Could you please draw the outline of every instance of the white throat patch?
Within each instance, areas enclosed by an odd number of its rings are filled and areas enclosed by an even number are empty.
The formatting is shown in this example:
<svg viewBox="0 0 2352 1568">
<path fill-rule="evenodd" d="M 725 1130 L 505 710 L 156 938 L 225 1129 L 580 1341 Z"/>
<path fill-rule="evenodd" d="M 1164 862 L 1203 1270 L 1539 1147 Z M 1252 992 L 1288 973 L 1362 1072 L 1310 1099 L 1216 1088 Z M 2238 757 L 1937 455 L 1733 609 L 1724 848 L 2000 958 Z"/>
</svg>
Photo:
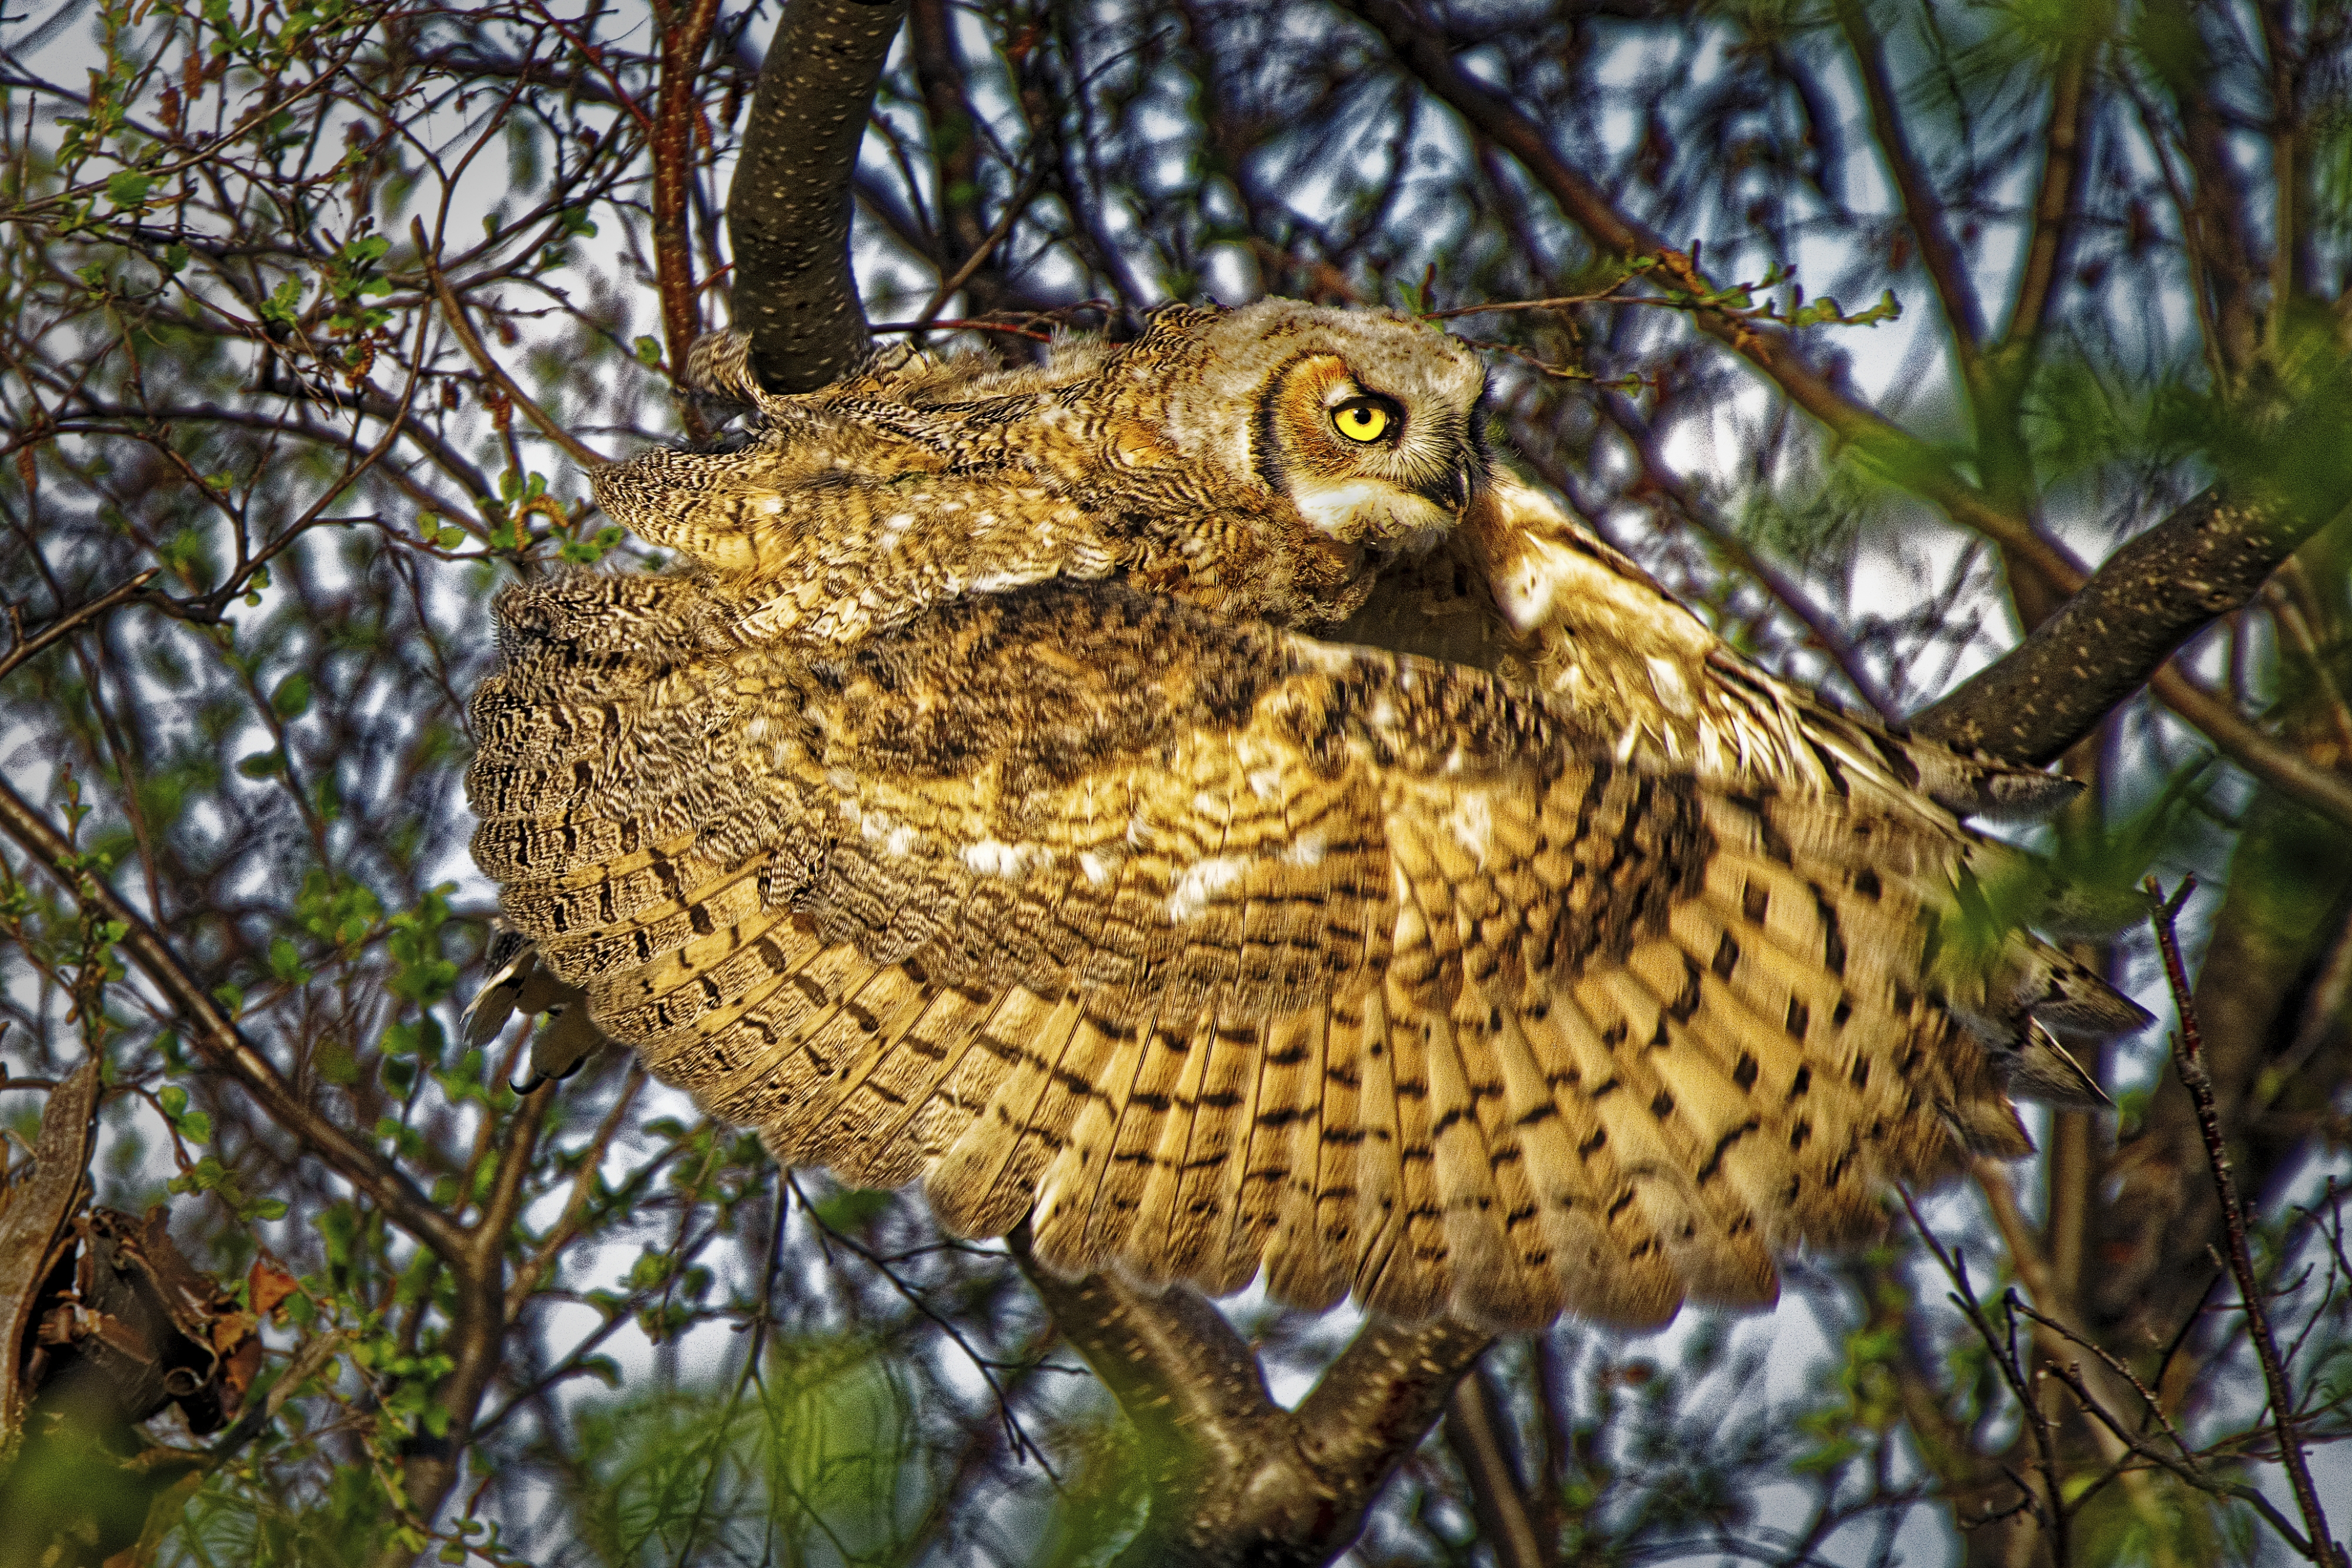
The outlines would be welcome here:
<svg viewBox="0 0 2352 1568">
<path fill-rule="evenodd" d="M 1441 534 L 1454 525 L 1454 516 L 1433 501 L 1379 480 L 1366 479 L 1330 482 L 1301 477 L 1293 482 L 1291 493 L 1295 504 L 1310 527 L 1342 542 L 1355 543 L 1369 539 L 1395 543 Z"/>
</svg>

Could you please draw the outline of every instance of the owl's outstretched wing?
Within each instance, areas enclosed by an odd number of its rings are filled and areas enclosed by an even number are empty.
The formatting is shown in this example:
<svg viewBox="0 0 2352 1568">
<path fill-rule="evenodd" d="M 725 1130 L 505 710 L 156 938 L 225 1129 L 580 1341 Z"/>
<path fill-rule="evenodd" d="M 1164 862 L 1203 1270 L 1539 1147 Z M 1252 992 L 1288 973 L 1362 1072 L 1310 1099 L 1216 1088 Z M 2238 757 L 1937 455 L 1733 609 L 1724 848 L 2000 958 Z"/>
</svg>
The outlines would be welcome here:
<svg viewBox="0 0 2352 1568">
<path fill-rule="evenodd" d="M 1391 566 L 1360 610 L 1333 637 L 1467 664 L 1573 706 L 1620 759 L 1696 772 L 1708 780 L 1849 798 L 1867 809 L 1906 815 L 1932 802 L 1958 816 L 2018 821 L 2045 816 L 2075 793 L 2071 779 L 1906 736 L 1873 719 L 1853 717 L 1816 693 L 1778 679 L 1741 657 L 1638 566 L 1574 520 L 1546 493 L 1500 470 L 1454 534 L 1429 557 Z M 2100 1088 L 2059 1040 L 2102 1037 L 2146 1024 L 2147 1014 L 2116 998 L 2089 968 L 2031 936 L 2020 935 L 2048 975 L 2049 998 L 2039 1010 L 2041 1024 L 2001 1042 L 2012 1079 L 2037 1098 L 2085 1108 L 2107 1103 Z M 2044 904 L 2063 890 L 2045 886 L 2028 903 Z"/>
<path fill-rule="evenodd" d="M 1644 570 L 1570 517 L 1547 494 L 1502 469 L 1437 552 L 1389 568 L 1368 601 L 1332 638 L 1423 654 L 1497 673 L 1511 684 L 1570 703 L 1587 715 L 1617 751 L 1727 779 L 1742 777 L 1837 793 L 1859 790 L 1882 801 L 1923 793 L 1958 814 L 2033 818 L 2072 798 L 2069 779 L 1903 736 L 1874 721 L 1854 719 L 1813 692 L 1780 681 L 1739 656 Z"/>
<path fill-rule="evenodd" d="M 1477 673 L 1228 623 L 1107 585 L 1051 585 L 941 608 L 837 658 L 710 640 L 688 612 L 695 587 L 674 578 L 578 576 L 501 597 L 507 668 L 476 696 L 475 851 L 512 921 L 604 1028 L 719 1116 L 759 1127 L 781 1158 L 884 1186 L 920 1178 L 948 1227 L 978 1237 L 1032 1219 L 1036 1254 L 1052 1267 L 1236 1289 L 1262 1270 L 1280 1300 L 1324 1307 L 1349 1292 L 1401 1319 L 1451 1310 L 1498 1326 L 1539 1324 L 1564 1310 L 1654 1322 L 1687 1294 L 1739 1302 L 1772 1296 L 1774 1248 L 1867 1229 L 1882 1182 L 1935 1174 L 1963 1144 L 2019 1152 L 2024 1140 L 1979 1031 L 2017 1033 L 2050 980 L 2034 951 L 2001 934 L 1961 944 L 1956 891 L 2000 855 L 1939 812 L 1726 784 L 1617 762 L 1573 714 Z"/>
</svg>

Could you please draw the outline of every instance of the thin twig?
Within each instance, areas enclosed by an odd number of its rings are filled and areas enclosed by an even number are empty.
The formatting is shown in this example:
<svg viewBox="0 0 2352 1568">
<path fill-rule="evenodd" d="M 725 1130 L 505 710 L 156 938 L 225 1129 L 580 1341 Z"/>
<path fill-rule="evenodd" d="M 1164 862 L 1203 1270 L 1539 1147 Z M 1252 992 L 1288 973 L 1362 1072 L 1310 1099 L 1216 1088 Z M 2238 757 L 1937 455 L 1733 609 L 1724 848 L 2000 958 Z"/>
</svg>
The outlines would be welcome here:
<svg viewBox="0 0 2352 1568">
<path fill-rule="evenodd" d="M 954 273 L 942 280 L 922 310 L 905 330 L 917 333 L 925 330 L 947 300 L 963 287 L 1009 235 L 1043 185 L 1045 168 L 1042 163 L 1026 179 L 1006 206 L 997 223 Z"/>
<path fill-rule="evenodd" d="M 160 567 L 146 570 L 106 593 L 58 617 L 38 632 L 18 643 L 0 662 L 0 678 L 4 678 L 18 666 L 89 620 L 100 615 L 140 592 L 162 570 Z"/>
<path fill-rule="evenodd" d="M 1633 279 L 1634 275 L 1629 274 L 1603 288 L 1587 293 L 1542 298 L 1492 302 L 1421 312 L 1418 319 L 1432 321 L 1452 319 L 1473 315 L 1556 310 L 1573 306 L 1615 299 L 1618 291 Z"/>
<path fill-rule="evenodd" d="M 1916 1230 L 1955 1286 L 1949 1297 L 1960 1309 L 1990 1353 L 1994 1363 L 2020 1406 L 2023 1420 L 2034 1441 L 2047 1500 L 2012 1473 L 2011 1479 L 2050 1535 L 2053 1561 L 2062 1568 L 2069 1562 L 2068 1501 L 2063 1491 L 2048 1419 L 2035 1396 L 2015 1348 L 2013 1334 L 2003 1336 L 1989 1319 L 1966 1274 L 1964 1260 L 1956 1252 L 1948 1252 L 1925 1222 L 1908 1188 L 1898 1187 L 1897 1192 Z"/>
<path fill-rule="evenodd" d="M 2238 1196 L 2210 1078 L 2203 1060 L 2203 1047 L 2193 995 L 2179 946 L 2176 926 L 2178 913 L 2196 888 L 2194 876 L 2186 878 L 2169 900 L 2165 897 L 2155 876 L 2144 884 L 2154 904 L 2150 917 L 2181 1028 L 2175 1035 L 2175 1069 L 2193 1102 L 2224 1217 L 2229 1267 L 2240 1290 L 2249 1333 L 2263 1371 L 2280 1448 L 2281 1462 L 2311 1538 L 2311 1560 L 2336 1568 L 2344 1568 L 2346 1558 L 2332 1536 L 2313 1480 L 2302 1441 L 2294 1430 L 2295 1408 L 2250 1253 L 2244 1212 Z"/>
<path fill-rule="evenodd" d="M 2163 1412 L 2155 1395 L 2123 1361 L 2056 1320 L 2037 1312 L 2029 1304 L 2013 1300 L 2007 1304 L 2057 1335 L 2093 1353 L 2116 1375 L 2128 1382 L 2180 1454 L 2178 1458 L 2168 1456 L 2137 1434 L 2127 1431 L 2087 1385 L 2079 1362 L 2051 1357 L 2051 1370 L 2074 1392 L 2080 1406 L 2132 1453 L 2161 1467 L 2189 1484 L 2213 1495 L 2248 1503 L 2299 1553 L 2310 1556 L 2309 1542 L 2259 1490 L 2246 1484 L 2215 1478 L 2199 1461 L 2199 1456 Z"/>
<path fill-rule="evenodd" d="M 611 461 L 578 441 L 533 400 L 497 364 L 467 321 L 458 299 L 435 261 L 422 220 L 412 220 L 412 235 L 421 266 L 440 305 L 445 320 L 482 374 L 493 381 L 541 433 L 583 465 L 600 468 Z"/>
<path fill-rule="evenodd" d="M 159 931 L 102 879 L 84 869 L 73 846 L 37 809 L 0 780 L 0 828 L 76 898 L 125 928 L 118 945 L 183 1019 L 184 1036 L 212 1068 L 239 1081 L 271 1119 L 382 1208 L 393 1222 L 442 1258 L 457 1259 L 471 1245 L 467 1232 L 366 1138 L 345 1129 L 299 1094 L 272 1061 L 240 1031 Z"/>
</svg>

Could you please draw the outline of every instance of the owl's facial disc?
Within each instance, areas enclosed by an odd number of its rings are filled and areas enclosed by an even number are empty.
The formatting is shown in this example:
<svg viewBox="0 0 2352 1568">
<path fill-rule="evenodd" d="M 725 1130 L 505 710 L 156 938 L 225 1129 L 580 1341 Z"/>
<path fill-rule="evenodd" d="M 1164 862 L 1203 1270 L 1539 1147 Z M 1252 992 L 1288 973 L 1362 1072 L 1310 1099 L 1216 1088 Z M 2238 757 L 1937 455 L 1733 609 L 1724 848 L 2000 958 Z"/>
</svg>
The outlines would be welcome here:
<svg viewBox="0 0 2352 1568">
<path fill-rule="evenodd" d="M 1344 353 L 1308 353 L 1289 365 L 1262 407 L 1256 442 L 1262 478 L 1289 497 L 1307 527 L 1340 544 L 1370 546 L 1410 553 L 1428 547 L 1456 523 L 1485 466 L 1470 434 L 1471 407 L 1462 403 L 1459 388 L 1422 384 L 1394 374 L 1397 367 L 1360 368 Z"/>
</svg>

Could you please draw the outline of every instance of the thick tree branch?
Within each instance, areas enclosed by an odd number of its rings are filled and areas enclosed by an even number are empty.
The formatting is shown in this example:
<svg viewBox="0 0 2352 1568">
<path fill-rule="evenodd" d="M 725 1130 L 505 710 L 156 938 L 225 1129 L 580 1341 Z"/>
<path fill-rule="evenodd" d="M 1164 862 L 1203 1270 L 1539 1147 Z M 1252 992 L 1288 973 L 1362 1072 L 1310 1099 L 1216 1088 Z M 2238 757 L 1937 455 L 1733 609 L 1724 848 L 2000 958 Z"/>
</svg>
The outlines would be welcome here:
<svg viewBox="0 0 2352 1568">
<path fill-rule="evenodd" d="M 1362 1475 L 1379 1468 L 1370 1490 L 1378 1486 L 1436 1421 L 1455 1384 L 1494 1342 L 1489 1333 L 1454 1320 L 1442 1319 L 1412 1327 L 1375 1322 L 1361 1332 L 1326 1372 L 1295 1412 L 1314 1451 L 1328 1470 L 1347 1467 Z"/>
<path fill-rule="evenodd" d="M 100 877 L 73 870 L 79 861 L 71 844 L 8 784 L 0 780 L 0 828 L 73 896 L 95 904 L 107 918 L 125 927 L 119 946 L 180 1015 L 184 1037 L 209 1066 L 240 1082 L 270 1119 L 381 1207 L 394 1224 L 445 1259 L 461 1256 L 468 1243 L 465 1231 L 379 1151 L 300 1097 L 270 1061 L 237 1030 L 158 931 Z"/>
<path fill-rule="evenodd" d="M 751 364 L 766 387 L 780 393 L 814 390 L 842 377 L 868 351 L 871 342 L 850 266 L 851 183 L 882 68 L 906 10 L 905 0 L 790 0 L 763 63 L 729 200 L 729 221 L 736 260 L 731 302 L 735 324 L 751 336 Z"/>
<path fill-rule="evenodd" d="M 1492 1340 L 1477 1329 L 1443 1321 L 1412 1329 L 1377 1323 L 1360 1333 L 1295 1412 L 1273 1403 L 1255 1356 L 1213 1305 L 1183 1286 L 1154 1296 L 1103 1274 L 1066 1281 L 1033 1264 L 1024 1232 L 1008 1243 L 1062 1332 L 1112 1392 L 1137 1429 L 1150 1469 L 1151 1507 L 1144 1528 L 1116 1560 L 1120 1568 L 1318 1568 L 1352 1541 L 1385 1483 L 1437 1418 L 1453 1387 Z"/>
<path fill-rule="evenodd" d="M 2352 823 L 2352 784 L 2320 770 L 2239 716 L 2232 706 L 2163 666 L 2176 649 L 2212 622 L 2253 599 L 2274 570 L 2329 519 L 2316 508 L 2296 511 L 2233 502 L 2218 486 L 2205 491 L 2122 548 L 2093 575 L 2056 584 L 2073 595 L 2062 609 L 2000 660 L 1923 713 L 1909 727 L 1915 735 L 2026 763 L 2045 763 L 2068 749 L 2143 683 L 2241 764 L 2315 809 Z"/>
</svg>

